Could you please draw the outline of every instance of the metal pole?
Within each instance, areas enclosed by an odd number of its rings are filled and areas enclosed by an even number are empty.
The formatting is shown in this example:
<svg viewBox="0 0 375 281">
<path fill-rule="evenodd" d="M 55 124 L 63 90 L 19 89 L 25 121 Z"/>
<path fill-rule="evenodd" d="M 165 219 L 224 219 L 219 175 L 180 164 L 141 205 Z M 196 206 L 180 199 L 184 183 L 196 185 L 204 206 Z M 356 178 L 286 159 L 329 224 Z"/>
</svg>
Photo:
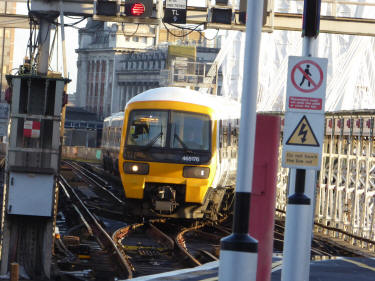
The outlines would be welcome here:
<svg viewBox="0 0 375 281">
<path fill-rule="evenodd" d="M 60 13 L 61 33 L 62 46 L 63 66 L 63 74 L 66 79 L 68 75 L 67 67 L 66 56 L 65 36 L 64 19 L 63 6 L 63 2 L 64 1 L 60 0 Z M 64 129 L 66 110 L 66 106 L 63 106 L 61 116 L 61 125 L 60 129 L 61 143 L 63 143 Z M 64 87 L 64 94 L 68 93 L 67 92 L 67 84 L 65 84 Z"/>
<path fill-rule="evenodd" d="M 63 63 L 63 73 L 65 78 L 67 78 L 68 74 L 67 69 L 66 55 L 65 36 L 64 20 L 63 7 L 63 2 L 60 0 L 60 14 L 61 32 L 62 47 Z M 65 85 L 67 85 L 66 83 Z"/>
<path fill-rule="evenodd" d="M 5 34 L 6 29 L 7 28 L 3 27 L 2 48 L 1 64 L 1 68 L 0 83 L 0 91 L 2 95 L 3 89 L 3 72 L 4 58 L 5 42 Z M 5 95 L 4 98 L 5 100 Z"/>
<path fill-rule="evenodd" d="M 296 169 L 291 169 L 289 175 L 290 179 L 289 184 L 289 195 L 287 205 L 286 225 L 284 238 L 283 259 L 283 264 L 282 268 L 281 281 L 309 281 L 310 263 L 311 243 L 313 227 L 314 213 L 314 201 L 316 178 L 316 173 L 314 170 Z M 315 37 L 305 36 L 303 39 L 302 56 L 310 57 L 316 54 Z M 317 17 L 320 15 L 320 3 L 318 6 Z M 309 12 L 306 6 L 306 0 L 304 16 Z M 316 32 L 319 28 L 318 24 Z"/>
<path fill-rule="evenodd" d="M 256 107 L 258 84 L 258 71 L 263 9 L 263 0 L 256 0 L 248 2 L 247 11 L 248 18 L 246 26 L 245 58 L 244 61 L 244 74 L 248 78 L 243 80 L 243 91 L 241 100 L 242 104 L 241 112 L 239 148 L 237 174 L 237 178 L 233 225 L 233 234 L 221 240 L 219 276 L 219 281 L 230 281 L 234 280 L 239 281 L 256 281 L 256 276 L 258 253 L 258 242 L 249 235 L 249 224 L 250 196 L 252 189 L 253 170 L 256 123 Z"/>
<path fill-rule="evenodd" d="M 50 25 L 49 21 L 45 18 L 40 16 L 39 21 L 40 19 L 40 24 L 39 28 L 40 28 L 38 36 L 38 41 L 39 43 L 38 48 L 39 52 L 38 67 L 37 69 L 38 73 L 46 75 L 48 71 L 48 65 L 50 38 Z"/>
</svg>

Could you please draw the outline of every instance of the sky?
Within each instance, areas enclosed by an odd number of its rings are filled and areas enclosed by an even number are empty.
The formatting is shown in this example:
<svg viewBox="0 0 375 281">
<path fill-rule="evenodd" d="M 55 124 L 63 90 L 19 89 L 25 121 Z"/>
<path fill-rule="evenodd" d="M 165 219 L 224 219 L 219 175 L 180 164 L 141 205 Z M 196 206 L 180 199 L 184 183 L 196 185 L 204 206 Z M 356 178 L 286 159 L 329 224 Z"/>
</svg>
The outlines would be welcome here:
<svg viewBox="0 0 375 281">
<path fill-rule="evenodd" d="M 67 62 L 68 74 L 68 78 L 72 80 L 68 85 L 68 93 L 71 94 L 75 93 L 76 87 L 77 68 L 76 63 L 78 57 L 75 51 L 78 47 L 78 30 L 70 27 L 65 27 L 66 47 Z M 15 29 L 15 49 L 13 57 L 13 69 L 18 68 L 23 64 L 24 57 L 27 55 L 27 45 L 29 37 L 29 30 L 21 29 Z M 63 73 L 62 56 L 61 49 L 62 51 L 61 44 L 58 47 L 58 56 L 57 53 L 57 49 L 55 48 L 53 53 L 53 57 L 51 65 L 52 70 Z M 26 3 L 17 3 L 17 14 L 27 15 L 28 11 L 27 8 Z M 188 0 L 188 6 L 205 6 L 205 0 Z M 65 23 L 72 23 L 77 21 L 77 19 L 70 19 L 66 17 L 64 19 Z M 86 23 L 86 20 L 76 26 L 80 27 L 84 27 Z M 59 42 L 61 42 L 61 34 L 59 34 Z M 51 44 L 52 42 L 53 32 L 51 38 Z M 12 72 L 13 75 L 15 72 Z"/>
</svg>

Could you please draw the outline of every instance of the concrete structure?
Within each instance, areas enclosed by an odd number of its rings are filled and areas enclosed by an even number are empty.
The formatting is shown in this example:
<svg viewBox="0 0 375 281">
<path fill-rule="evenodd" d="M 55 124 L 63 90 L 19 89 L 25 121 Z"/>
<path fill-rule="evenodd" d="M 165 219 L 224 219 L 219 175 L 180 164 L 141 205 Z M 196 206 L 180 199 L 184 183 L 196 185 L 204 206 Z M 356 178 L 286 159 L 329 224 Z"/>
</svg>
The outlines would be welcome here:
<svg viewBox="0 0 375 281">
<path fill-rule="evenodd" d="M 63 144 L 65 146 L 77 146 L 96 147 L 100 146 L 101 134 L 103 123 L 99 121 L 95 113 L 88 112 L 81 108 L 77 107 L 73 107 L 67 106 L 66 111 L 64 135 Z"/>
<path fill-rule="evenodd" d="M 214 61 L 219 49 L 214 47 L 218 46 L 218 40 L 207 41 L 200 32 L 193 32 L 186 35 L 186 31 L 178 29 L 171 30 L 159 29 L 153 26 L 132 24 L 106 23 L 89 20 L 87 26 L 79 32 L 79 44 L 77 65 L 78 69 L 77 80 L 76 105 L 82 107 L 91 112 L 95 112 L 100 119 L 122 110 L 127 100 L 133 96 L 143 91 L 154 87 L 171 85 L 173 80 L 168 80 L 169 74 L 164 71 L 167 66 L 168 44 L 180 44 L 186 46 L 196 46 L 196 64 L 196 69 L 204 68 L 203 64 Z M 182 72 L 177 73 L 178 67 L 174 67 L 175 71 L 181 78 Z M 192 86 L 186 83 L 179 86 Z M 193 82 L 199 82 L 195 77 Z M 203 69 L 200 73 L 206 73 Z"/>
</svg>

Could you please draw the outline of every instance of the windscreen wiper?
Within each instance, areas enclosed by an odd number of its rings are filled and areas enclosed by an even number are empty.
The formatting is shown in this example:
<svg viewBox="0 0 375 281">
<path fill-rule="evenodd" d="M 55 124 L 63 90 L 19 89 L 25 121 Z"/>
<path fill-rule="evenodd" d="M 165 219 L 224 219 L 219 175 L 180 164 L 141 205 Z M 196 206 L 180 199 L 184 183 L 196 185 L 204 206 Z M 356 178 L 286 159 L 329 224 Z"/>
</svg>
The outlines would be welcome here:
<svg viewBox="0 0 375 281">
<path fill-rule="evenodd" d="M 198 154 L 192 150 L 192 149 L 188 147 L 184 141 L 182 141 L 180 137 L 175 133 L 174 136 L 182 146 L 184 150 L 184 152 L 191 154 Z"/>
<path fill-rule="evenodd" d="M 189 150 L 188 146 L 183 142 L 179 136 L 175 133 L 174 135 L 174 139 L 175 137 L 185 150 Z"/>
<path fill-rule="evenodd" d="M 147 150 L 153 146 L 156 142 L 163 134 L 163 132 L 161 132 L 156 136 L 148 143 L 141 149 L 143 150 Z"/>
</svg>

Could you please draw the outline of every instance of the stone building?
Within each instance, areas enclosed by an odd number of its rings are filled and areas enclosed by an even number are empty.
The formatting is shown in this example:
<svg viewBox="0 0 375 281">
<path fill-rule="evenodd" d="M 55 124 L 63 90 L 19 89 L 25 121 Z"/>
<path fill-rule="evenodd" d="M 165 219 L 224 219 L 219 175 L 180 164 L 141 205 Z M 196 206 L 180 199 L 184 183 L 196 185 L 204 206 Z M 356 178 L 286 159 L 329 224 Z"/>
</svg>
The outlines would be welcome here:
<svg viewBox="0 0 375 281">
<path fill-rule="evenodd" d="M 14 35 L 15 33 L 14 28 L 1 27 L 0 30 L 0 66 L 1 72 L 0 79 L 1 101 L 4 101 L 4 93 L 8 85 L 5 76 L 10 73 L 13 67 L 13 61 L 14 39 Z M 16 14 L 16 2 L 12 2 L 0 1 L 0 13 L 5 14 L 7 13 L 12 14 Z"/>
<path fill-rule="evenodd" d="M 165 44 L 158 47 L 158 49 L 144 52 L 124 54 L 119 61 L 118 68 L 116 72 L 117 90 L 116 96 L 119 107 L 117 111 L 122 111 L 129 100 L 136 95 L 146 90 L 158 87 L 167 86 L 172 86 L 187 87 L 197 89 L 203 87 L 208 88 L 212 85 L 205 85 L 205 78 L 208 71 L 219 50 L 215 48 L 188 46 L 183 46 L 169 45 Z M 176 56 L 175 51 L 182 53 Z"/>
<path fill-rule="evenodd" d="M 97 114 L 101 120 L 115 112 L 123 110 L 125 104 L 131 97 L 143 91 L 154 87 L 175 85 L 195 87 L 199 86 L 197 77 L 192 78 L 193 85 L 181 82 L 176 84 L 174 77 L 170 71 L 171 66 L 177 77 L 181 78 L 188 72 L 203 72 L 199 70 L 191 70 L 195 67 L 200 69 L 205 64 L 214 60 L 219 50 L 217 46 L 217 40 L 207 41 L 201 32 L 194 32 L 188 33 L 182 29 L 172 30 L 160 29 L 154 26 L 131 24 L 107 23 L 89 20 L 85 28 L 79 31 L 79 48 L 75 51 L 78 53 L 77 70 L 76 105 Z M 194 49 L 194 59 L 186 59 L 182 56 L 174 56 L 171 61 L 169 45 L 177 45 L 188 46 L 189 52 Z"/>
</svg>

